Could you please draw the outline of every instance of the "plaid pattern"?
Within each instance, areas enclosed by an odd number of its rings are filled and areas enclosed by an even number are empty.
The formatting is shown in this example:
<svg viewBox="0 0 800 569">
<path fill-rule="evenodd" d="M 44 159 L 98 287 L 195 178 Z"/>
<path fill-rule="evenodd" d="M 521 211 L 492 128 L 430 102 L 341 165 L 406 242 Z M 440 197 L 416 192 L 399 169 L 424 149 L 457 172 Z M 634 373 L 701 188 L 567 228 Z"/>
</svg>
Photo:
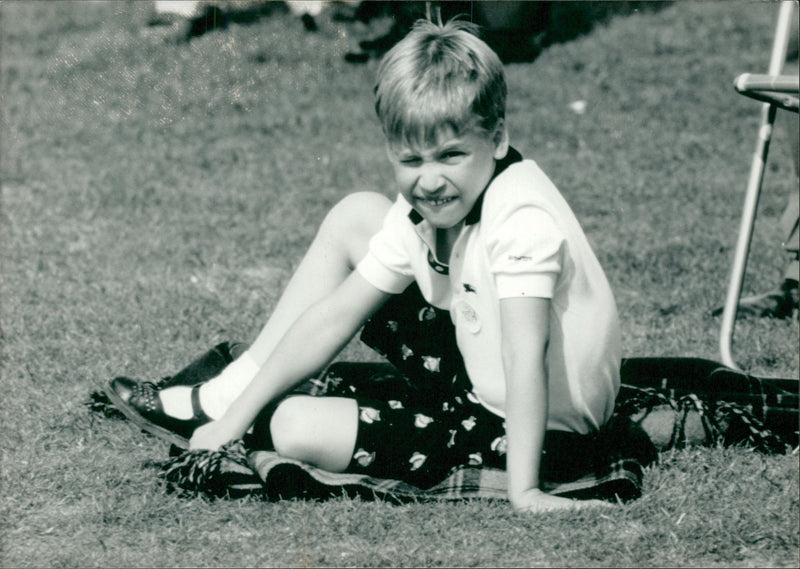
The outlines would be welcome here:
<svg viewBox="0 0 800 569">
<path fill-rule="evenodd" d="M 714 361 L 694 358 L 630 358 L 622 361 L 621 376 L 622 386 L 616 403 L 617 413 L 633 416 L 644 409 L 651 410 L 660 406 L 673 410 L 676 420 L 675 435 L 668 448 L 690 444 L 747 445 L 763 452 L 782 452 L 798 446 L 798 391 L 799 381 L 790 379 L 759 378 L 730 369 Z M 681 432 L 690 413 L 695 413 L 705 425 L 706 439 L 689 441 Z"/>
<path fill-rule="evenodd" d="M 229 443 L 218 451 L 184 450 L 174 446 L 170 449 L 171 458 L 165 461 L 154 461 L 146 465 L 156 468 L 158 477 L 166 483 L 167 490 L 185 496 L 203 495 L 209 498 L 241 498 L 246 496 L 261 497 L 265 496 L 265 488 L 262 480 L 250 464 L 244 443 L 240 440 Z"/>
<path fill-rule="evenodd" d="M 320 499 L 343 495 L 372 499 L 380 499 L 395 502 L 479 499 L 507 500 L 507 476 L 504 470 L 492 468 L 464 466 L 457 467 L 441 482 L 429 488 L 421 489 L 399 480 L 373 478 L 365 475 L 332 473 L 312 467 L 303 463 L 282 458 L 270 451 L 255 451 L 250 456 L 250 463 L 264 482 L 266 498 L 273 500 L 293 498 Z M 641 495 L 642 467 L 633 461 L 620 460 L 609 466 L 609 472 L 602 477 L 588 476 L 568 483 L 552 483 L 543 485 L 543 490 L 561 496 L 579 498 L 594 497 L 627 501 Z"/>
<path fill-rule="evenodd" d="M 623 387 L 618 398 L 618 416 L 629 416 L 640 422 L 660 411 L 665 430 L 671 434 L 659 450 L 687 445 L 746 444 L 764 452 L 780 452 L 797 445 L 797 382 L 756 378 L 733 372 L 715 362 L 685 358 L 635 358 L 623 361 L 622 370 Z M 265 450 L 249 450 L 243 441 L 236 441 L 217 452 L 172 450 L 174 455 L 166 461 L 153 463 L 168 490 L 193 495 L 234 498 L 248 496 L 268 500 L 295 498 L 320 499 L 343 495 L 396 502 L 437 500 L 506 499 L 506 473 L 499 469 L 465 466 L 452 470 L 446 478 L 431 488 L 420 489 L 402 481 L 373 478 L 365 475 L 330 473 Z M 609 458 L 604 470 L 566 482 L 544 482 L 543 489 L 554 494 L 577 498 L 618 495 L 621 500 L 635 499 L 641 493 L 643 466 L 648 461 L 622 449 L 621 455 Z M 342 366 L 349 367 L 348 378 L 366 391 L 381 392 L 402 387 L 390 383 L 407 381 L 389 364 L 340 363 L 332 366 L 328 373 L 303 385 L 299 390 L 316 396 L 329 389 L 350 390 L 341 380 Z M 113 418 L 113 409 L 94 396 L 89 409 Z M 696 436 L 690 437 L 687 428 L 693 415 L 704 425 Z M 754 408 L 771 422 L 769 429 L 748 410 Z M 719 374 L 725 381 L 713 381 Z"/>
<path fill-rule="evenodd" d="M 656 457 L 647 454 L 651 441 L 636 440 L 637 430 L 618 438 L 612 429 L 627 428 L 627 416 L 640 424 L 656 414 L 668 436 L 658 450 L 692 445 L 746 445 L 767 453 L 784 452 L 797 445 L 797 408 L 791 409 L 792 393 L 774 393 L 778 386 L 791 387 L 792 383 L 743 376 L 736 380 L 756 388 L 743 392 L 720 391 L 721 384 L 695 375 L 706 370 L 731 371 L 707 360 L 643 358 L 623 361 L 623 386 L 607 441 L 614 443 L 609 451 L 597 454 L 607 457 L 606 465 L 598 465 L 594 472 L 566 482 L 543 481 L 542 489 L 556 495 L 575 498 L 635 499 L 641 494 L 644 466 Z M 484 467 L 461 466 L 454 469 L 439 483 L 423 490 L 400 480 L 381 479 L 359 474 L 331 473 L 265 450 L 249 450 L 241 440 L 217 452 L 187 451 L 159 464 L 159 474 L 170 490 L 213 497 L 239 497 L 247 495 L 271 501 L 291 498 L 324 499 L 341 495 L 394 502 L 478 499 L 507 500 L 507 478 L 504 470 Z M 349 377 L 361 385 L 362 389 L 384 391 L 393 380 L 405 381 L 386 364 L 354 364 L 340 363 L 321 378 L 306 383 L 304 391 L 318 395 L 331 386 L 348 389 L 341 381 L 342 366 L 351 367 Z M 779 394 L 781 406 L 768 405 L 766 413 L 777 424 L 776 416 L 792 415 L 795 422 L 787 421 L 780 433 L 768 428 L 749 411 L 753 404 L 740 401 L 770 401 Z M 629 442 L 627 448 L 614 444 L 626 438 Z M 740 404 L 719 400 L 720 393 Z M 659 429 L 649 424 L 648 434 Z"/>
<path fill-rule="evenodd" d="M 798 381 L 757 378 L 731 370 L 713 361 L 689 358 L 629 358 L 621 363 L 622 386 L 617 402 L 617 411 L 600 443 L 604 445 L 592 470 L 566 480 L 543 480 L 542 489 L 553 494 L 576 498 L 634 499 L 641 494 L 643 467 L 656 458 L 652 438 L 660 430 L 667 433 L 657 450 L 689 445 L 744 444 L 765 452 L 783 452 L 798 445 Z M 375 478 L 362 474 L 340 474 L 327 472 L 266 450 L 256 450 L 245 441 L 237 441 L 216 452 L 177 450 L 168 461 L 154 463 L 169 490 L 216 497 L 252 496 L 270 500 L 302 497 L 316 499 L 344 495 L 383 499 L 395 502 L 435 500 L 506 499 L 506 472 L 500 469 L 469 466 L 454 467 L 442 481 L 424 490 L 402 481 Z M 388 358 L 390 364 L 334 363 L 325 374 L 300 386 L 295 392 L 316 395 L 362 396 L 427 401 L 455 388 L 470 388 L 455 344 L 448 313 L 428 306 L 414 285 L 369 320 L 362 333 L 362 340 Z M 190 369 L 165 380 L 173 384 L 202 381 L 215 376 L 232 358 L 233 344 L 222 344 L 190 365 Z M 116 415 L 103 394 L 95 392 L 87 406 L 111 419 Z M 646 426 L 647 436 L 636 424 Z"/>
<path fill-rule="evenodd" d="M 271 501 L 295 498 L 321 500 L 341 496 L 383 500 L 395 503 L 426 501 L 455 501 L 471 499 L 507 500 L 507 476 L 504 470 L 492 468 L 464 466 L 454 468 L 444 480 L 432 487 L 421 489 L 400 480 L 380 479 L 360 474 L 334 473 L 319 469 L 301 462 L 281 457 L 271 451 L 248 451 L 243 441 L 236 441 L 217 451 L 185 451 L 165 461 L 151 463 L 169 491 L 187 496 L 202 495 L 211 498 L 240 498 L 246 496 Z M 610 463 L 604 476 L 586 476 L 570 482 L 547 483 L 542 486 L 545 491 L 557 495 L 579 499 L 600 498 L 625 501 L 637 498 L 641 494 L 642 468 L 638 461 L 621 458 Z"/>
<path fill-rule="evenodd" d="M 273 501 L 292 498 L 325 499 L 342 495 L 395 502 L 478 499 L 507 500 L 507 477 L 504 469 L 463 465 L 454 468 L 440 481 L 431 487 L 421 488 L 402 480 L 379 478 L 363 474 L 329 472 L 295 460 L 285 458 L 270 450 L 256 450 L 247 438 L 227 445 L 219 451 L 174 451 L 175 456 L 166 461 L 155 464 L 169 491 L 183 494 L 235 498 L 247 496 Z M 549 481 L 543 472 L 542 490 L 553 494 L 578 499 L 596 498 L 617 501 L 630 501 L 641 496 L 644 467 L 657 459 L 655 449 L 645 433 L 626 417 L 619 416 L 614 418 L 591 443 L 596 446 L 595 461 L 589 468 L 580 460 L 574 465 L 564 464 L 564 472 L 555 472 Z M 315 396 L 365 394 L 385 399 L 388 392 L 395 396 L 404 389 L 410 389 L 408 378 L 389 364 L 339 362 L 332 365 L 321 377 L 305 382 L 294 391 Z"/>
<path fill-rule="evenodd" d="M 641 423 L 657 415 L 668 435 L 659 450 L 690 445 L 744 444 L 765 452 L 783 452 L 797 444 L 797 382 L 756 378 L 730 370 L 712 361 L 687 358 L 635 358 L 622 361 L 622 386 L 617 406 L 617 417 L 629 417 Z M 290 498 L 324 499 L 341 495 L 394 502 L 478 499 L 506 500 L 507 480 L 504 470 L 484 467 L 461 466 L 453 469 L 445 479 L 430 488 L 421 489 L 400 480 L 379 479 L 364 475 L 331 473 L 265 450 L 251 450 L 240 440 L 217 452 L 186 451 L 156 465 L 169 491 L 232 498 L 248 496 L 271 501 Z M 609 453 L 607 463 L 594 472 L 566 482 L 545 481 L 542 486 L 545 491 L 558 495 L 576 498 L 604 497 L 630 501 L 641 494 L 644 465 L 651 459 L 636 454 L 648 446 L 633 441 L 630 448 L 617 449 L 619 454 Z M 361 391 L 376 394 L 408 388 L 407 379 L 390 364 L 338 363 L 319 379 L 309 381 L 298 390 L 318 396 L 328 391 L 348 393 L 350 385 L 341 379 L 345 375 Z M 757 416 L 769 421 L 769 428 Z M 650 423 L 648 433 L 655 430 Z"/>
</svg>

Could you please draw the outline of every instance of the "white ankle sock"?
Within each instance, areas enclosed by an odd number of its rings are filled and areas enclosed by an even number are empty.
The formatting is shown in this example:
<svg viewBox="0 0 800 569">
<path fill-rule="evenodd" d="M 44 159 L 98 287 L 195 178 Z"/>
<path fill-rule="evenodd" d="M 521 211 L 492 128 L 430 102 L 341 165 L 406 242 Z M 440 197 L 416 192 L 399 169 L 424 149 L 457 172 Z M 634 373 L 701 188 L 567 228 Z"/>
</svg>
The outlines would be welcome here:
<svg viewBox="0 0 800 569">
<path fill-rule="evenodd" d="M 174 386 L 159 391 L 159 396 L 165 413 L 172 417 L 185 420 L 193 418 L 193 411 L 191 401 L 191 387 L 187 386 Z"/>
<path fill-rule="evenodd" d="M 200 406 L 205 413 L 214 420 L 221 418 L 227 410 L 230 405 L 241 393 L 255 376 L 260 368 L 248 352 L 244 352 L 233 362 L 226 367 L 221 374 L 213 378 L 200 387 L 199 394 Z M 165 413 L 169 416 L 184 420 L 191 419 L 194 415 L 191 400 L 191 386 L 175 386 L 160 390 L 159 395 Z"/>
<path fill-rule="evenodd" d="M 224 369 L 222 373 L 201 386 L 199 393 L 199 401 L 204 412 L 214 420 L 220 419 L 225 413 L 230 405 L 246 388 L 261 368 L 247 350 Z"/>
</svg>

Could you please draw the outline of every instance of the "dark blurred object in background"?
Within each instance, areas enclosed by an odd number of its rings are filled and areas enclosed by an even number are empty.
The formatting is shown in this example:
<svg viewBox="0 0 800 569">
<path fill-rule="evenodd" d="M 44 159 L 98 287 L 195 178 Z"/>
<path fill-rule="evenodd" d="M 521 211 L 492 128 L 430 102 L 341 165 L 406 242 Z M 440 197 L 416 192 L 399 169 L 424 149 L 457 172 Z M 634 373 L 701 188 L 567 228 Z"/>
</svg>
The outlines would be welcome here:
<svg viewBox="0 0 800 569">
<path fill-rule="evenodd" d="M 534 2 L 497 0 L 493 1 L 442 1 L 438 2 L 392 1 L 385 2 L 368 0 L 360 3 L 353 11 L 352 18 L 365 23 L 374 18 L 389 16 L 393 18 L 392 27 L 385 35 L 359 42 L 359 50 L 347 54 L 347 60 L 355 62 L 365 61 L 371 57 L 380 57 L 405 35 L 416 20 L 428 17 L 445 21 L 457 16 L 482 26 L 484 39 L 506 63 L 534 60 L 545 47 L 554 43 L 566 42 L 590 31 L 595 25 L 618 15 L 629 14 L 639 10 L 659 10 L 669 2 L 635 1 L 565 2 L 553 1 Z"/>
<path fill-rule="evenodd" d="M 317 31 L 318 27 L 315 17 L 330 3 L 322 1 L 301 1 L 287 2 L 256 0 L 154 0 L 153 5 L 153 14 L 148 23 L 151 26 L 167 25 L 181 28 L 177 39 L 188 42 L 211 31 L 224 29 L 231 23 L 246 25 L 257 21 L 261 18 L 276 14 L 290 12 L 298 17 L 306 31 Z"/>
<path fill-rule="evenodd" d="M 428 18 L 445 22 L 456 17 L 481 25 L 483 37 L 505 63 L 532 61 L 549 45 L 571 40 L 592 30 L 594 26 L 615 16 L 628 14 L 641 10 L 657 11 L 669 3 L 654 1 L 511 1 L 504 0 L 470 1 L 455 0 L 449 1 L 299 1 L 283 2 L 259 0 L 184 0 L 180 1 L 156 0 L 150 26 L 168 25 L 180 28 L 178 40 L 189 41 L 210 31 L 226 28 L 231 23 L 248 24 L 273 14 L 291 13 L 297 17 L 307 31 L 317 31 L 320 15 L 326 11 L 332 20 L 367 23 L 388 17 L 392 23 L 385 34 L 358 42 L 358 47 L 345 55 L 350 62 L 363 62 L 380 57 L 404 36 L 418 19 Z"/>
</svg>

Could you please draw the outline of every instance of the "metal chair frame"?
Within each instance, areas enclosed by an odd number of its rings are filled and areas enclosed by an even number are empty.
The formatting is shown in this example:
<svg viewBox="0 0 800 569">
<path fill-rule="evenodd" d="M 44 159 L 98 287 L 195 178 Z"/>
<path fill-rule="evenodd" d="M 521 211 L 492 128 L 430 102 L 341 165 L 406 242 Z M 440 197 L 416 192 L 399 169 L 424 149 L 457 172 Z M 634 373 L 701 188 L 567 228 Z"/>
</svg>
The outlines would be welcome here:
<svg viewBox="0 0 800 569">
<path fill-rule="evenodd" d="M 792 18 L 796 18 L 797 3 L 793 1 L 783 1 L 780 6 L 774 41 L 767 75 L 742 74 L 734 82 L 736 90 L 744 95 L 764 102 L 761 111 L 761 122 L 756 147 L 751 166 L 738 236 L 722 318 L 720 336 L 720 352 L 722 363 L 733 369 L 740 370 L 732 355 L 732 345 L 735 324 L 750 247 L 768 152 L 777 110 L 781 108 L 797 112 L 798 77 L 782 76 L 781 73 L 786 57 L 792 24 Z"/>
</svg>

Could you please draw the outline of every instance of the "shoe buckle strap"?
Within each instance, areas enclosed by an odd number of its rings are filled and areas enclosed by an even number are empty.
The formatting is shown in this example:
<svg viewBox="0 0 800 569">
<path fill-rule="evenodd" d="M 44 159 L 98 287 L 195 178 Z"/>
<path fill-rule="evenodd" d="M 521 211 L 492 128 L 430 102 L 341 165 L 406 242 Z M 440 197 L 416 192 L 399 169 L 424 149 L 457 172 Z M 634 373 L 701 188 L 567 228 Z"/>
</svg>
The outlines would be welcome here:
<svg viewBox="0 0 800 569">
<path fill-rule="evenodd" d="M 204 411 L 201 406 L 199 396 L 199 390 L 202 384 L 198 384 L 193 386 L 191 392 L 191 402 L 193 413 L 193 420 L 211 422 L 212 420 Z"/>
</svg>

